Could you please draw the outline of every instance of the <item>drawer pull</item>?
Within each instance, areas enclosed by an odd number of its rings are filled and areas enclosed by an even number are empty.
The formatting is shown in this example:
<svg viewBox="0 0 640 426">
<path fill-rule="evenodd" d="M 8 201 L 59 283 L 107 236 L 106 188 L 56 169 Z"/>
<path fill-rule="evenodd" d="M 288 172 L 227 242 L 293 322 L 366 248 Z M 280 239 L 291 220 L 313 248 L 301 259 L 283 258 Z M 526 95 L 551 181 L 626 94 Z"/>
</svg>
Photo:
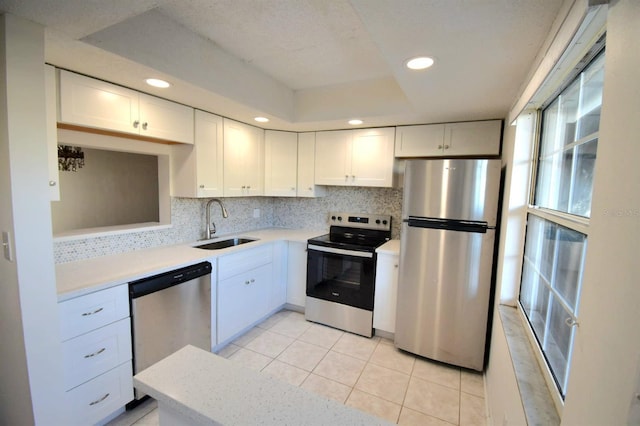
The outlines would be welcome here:
<svg viewBox="0 0 640 426">
<path fill-rule="evenodd" d="M 90 358 L 100 354 L 106 350 L 104 347 L 99 350 L 93 353 L 85 355 L 84 356 L 85 360 L 87 358 Z"/>
<path fill-rule="evenodd" d="M 101 398 L 90 403 L 89 402 L 89 406 L 92 406 L 100 403 L 106 399 L 110 396 L 110 393 L 107 393 Z"/>
<path fill-rule="evenodd" d="M 96 314 L 102 311 L 103 311 L 104 308 L 102 307 L 92 312 L 86 312 L 81 315 L 84 316 L 88 316 Z"/>
</svg>

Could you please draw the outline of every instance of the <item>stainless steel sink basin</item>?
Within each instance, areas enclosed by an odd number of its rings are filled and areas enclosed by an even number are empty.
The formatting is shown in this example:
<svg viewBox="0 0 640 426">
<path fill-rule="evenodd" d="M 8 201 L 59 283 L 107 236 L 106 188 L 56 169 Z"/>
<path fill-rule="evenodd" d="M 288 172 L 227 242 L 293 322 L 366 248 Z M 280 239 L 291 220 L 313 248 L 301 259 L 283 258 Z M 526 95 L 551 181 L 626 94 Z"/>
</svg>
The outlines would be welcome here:
<svg viewBox="0 0 640 426">
<path fill-rule="evenodd" d="M 201 245 L 195 246 L 195 248 L 210 250 L 217 250 L 231 247 L 236 246 L 254 241 L 257 239 L 241 238 L 235 237 L 237 238 L 232 238 L 208 243 Z"/>
</svg>

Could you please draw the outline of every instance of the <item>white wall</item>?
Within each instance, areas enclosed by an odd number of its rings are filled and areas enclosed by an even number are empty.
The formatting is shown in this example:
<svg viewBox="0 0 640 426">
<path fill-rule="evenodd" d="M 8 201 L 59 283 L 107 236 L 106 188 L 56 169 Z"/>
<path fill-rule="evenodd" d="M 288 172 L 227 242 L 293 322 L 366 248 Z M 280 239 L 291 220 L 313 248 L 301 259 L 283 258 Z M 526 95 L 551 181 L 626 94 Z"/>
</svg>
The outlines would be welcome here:
<svg viewBox="0 0 640 426">
<path fill-rule="evenodd" d="M 65 424 L 61 408 L 62 392 L 62 362 L 58 328 L 57 298 L 55 284 L 49 201 L 44 84 L 44 28 L 21 19 L 6 15 L 0 18 L 0 88 L 2 103 L 0 107 L 0 229 L 12 234 L 13 262 L 0 256 L 0 423 L 15 425 L 41 424 L 47 425 Z"/>
<path fill-rule="evenodd" d="M 608 14 L 604 93 L 595 175 L 591 218 L 582 293 L 572 366 L 562 422 L 567 425 L 602 425 L 627 424 L 629 411 L 640 380 L 640 141 L 640 2 L 636 0 L 611 1 Z M 640 424 L 639 415 L 630 424 Z"/>
</svg>

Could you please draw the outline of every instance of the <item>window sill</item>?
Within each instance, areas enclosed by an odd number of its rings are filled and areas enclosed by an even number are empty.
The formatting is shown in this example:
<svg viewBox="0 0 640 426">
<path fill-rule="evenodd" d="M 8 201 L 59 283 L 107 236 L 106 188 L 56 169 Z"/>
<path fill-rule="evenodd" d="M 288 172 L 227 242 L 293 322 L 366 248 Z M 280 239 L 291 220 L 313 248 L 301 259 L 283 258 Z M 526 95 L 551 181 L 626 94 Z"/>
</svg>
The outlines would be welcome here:
<svg viewBox="0 0 640 426">
<path fill-rule="evenodd" d="M 533 352 L 522 323 L 516 308 L 502 305 L 498 307 L 503 329 L 507 342 L 526 418 L 528 424 L 560 425 L 560 418 L 557 412 L 550 392 L 547 386 L 542 372 Z"/>
</svg>

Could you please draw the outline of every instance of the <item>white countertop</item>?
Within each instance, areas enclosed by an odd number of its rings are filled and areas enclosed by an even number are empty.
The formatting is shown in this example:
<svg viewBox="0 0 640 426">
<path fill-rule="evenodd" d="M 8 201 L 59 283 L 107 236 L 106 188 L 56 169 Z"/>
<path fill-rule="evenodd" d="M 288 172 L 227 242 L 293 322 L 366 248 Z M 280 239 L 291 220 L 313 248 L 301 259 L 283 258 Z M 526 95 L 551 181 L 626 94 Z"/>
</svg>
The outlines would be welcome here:
<svg viewBox="0 0 640 426">
<path fill-rule="evenodd" d="M 138 279 L 190 265 L 199 262 L 212 259 L 237 251 L 280 240 L 305 242 L 310 238 L 326 233 L 326 230 L 271 228 L 219 236 L 210 242 L 217 241 L 236 236 L 254 238 L 258 241 L 220 250 L 205 250 L 192 247 L 208 241 L 199 241 L 191 243 L 140 250 L 56 265 L 56 283 L 59 302 Z"/>
<path fill-rule="evenodd" d="M 385 425 L 391 424 L 384 420 L 273 378 L 264 373 L 253 371 L 226 359 L 192 346 L 186 346 L 173 354 L 134 376 L 135 387 L 158 400 L 161 417 L 163 407 L 185 419 L 183 424 L 264 425 Z"/>
<path fill-rule="evenodd" d="M 390 240 L 376 249 L 376 253 L 388 254 L 395 255 L 399 255 L 400 247 L 400 240 L 396 239 L 394 240 Z"/>
</svg>

